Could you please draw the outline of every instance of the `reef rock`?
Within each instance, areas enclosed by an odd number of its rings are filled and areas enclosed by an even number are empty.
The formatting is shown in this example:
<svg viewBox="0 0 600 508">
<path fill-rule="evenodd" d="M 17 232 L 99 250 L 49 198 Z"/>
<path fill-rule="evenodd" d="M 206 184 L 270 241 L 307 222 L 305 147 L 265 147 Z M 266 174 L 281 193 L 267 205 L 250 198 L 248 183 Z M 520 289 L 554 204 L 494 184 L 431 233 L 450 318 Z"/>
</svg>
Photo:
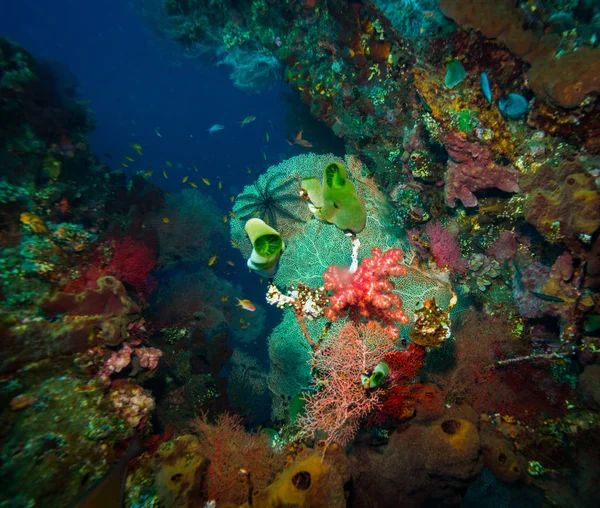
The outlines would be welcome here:
<svg viewBox="0 0 600 508">
<path fill-rule="evenodd" d="M 77 295 L 63 292 L 57 294 L 43 304 L 42 311 L 48 318 L 55 318 L 63 313 L 77 335 L 85 335 L 86 340 L 94 329 L 99 329 L 101 338 L 104 344 L 114 346 L 120 344 L 127 336 L 127 324 L 137 319 L 141 311 L 138 305 L 128 297 L 122 282 L 111 276 L 104 276 L 97 279 L 97 289 L 87 289 Z"/>
<path fill-rule="evenodd" d="M 579 379 L 579 387 L 584 401 L 592 408 L 596 410 L 600 409 L 600 365 L 595 364 L 593 365 L 588 365 L 582 374 Z"/>
</svg>

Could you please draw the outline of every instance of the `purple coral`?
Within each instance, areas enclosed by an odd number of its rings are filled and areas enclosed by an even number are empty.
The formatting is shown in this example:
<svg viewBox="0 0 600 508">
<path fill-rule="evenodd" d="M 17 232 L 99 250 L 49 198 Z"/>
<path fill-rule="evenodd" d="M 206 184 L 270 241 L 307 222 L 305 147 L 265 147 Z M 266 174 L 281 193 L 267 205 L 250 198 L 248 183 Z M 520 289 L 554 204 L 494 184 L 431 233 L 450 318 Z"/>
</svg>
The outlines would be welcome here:
<svg viewBox="0 0 600 508">
<path fill-rule="evenodd" d="M 477 205 L 477 199 L 474 193 L 480 190 L 494 188 L 507 192 L 519 192 L 519 187 L 518 183 L 519 171 L 511 166 L 496 164 L 492 151 L 486 146 L 470 142 L 456 134 L 448 132 L 442 138 L 449 157 L 447 169 L 445 193 L 448 206 L 455 208 L 457 198 L 462 202 L 465 207 L 473 207 Z"/>
<path fill-rule="evenodd" d="M 519 245 L 517 241 L 517 236 L 514 232 L 508 231 L 501 231 L 498 238 L 488 249 L 487 255 L 500 262 L 514 258 L 517 252 Z"/>
</svg>

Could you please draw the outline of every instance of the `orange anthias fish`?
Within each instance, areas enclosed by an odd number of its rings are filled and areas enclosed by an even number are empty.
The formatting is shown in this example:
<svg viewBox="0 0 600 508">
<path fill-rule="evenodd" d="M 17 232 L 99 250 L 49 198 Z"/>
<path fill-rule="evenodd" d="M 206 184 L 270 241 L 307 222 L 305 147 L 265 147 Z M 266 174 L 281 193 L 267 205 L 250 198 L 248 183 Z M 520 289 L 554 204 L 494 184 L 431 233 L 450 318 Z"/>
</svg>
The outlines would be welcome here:
<svg viewBox="0 0 600 508">
<path fill-rule="evenodd" d="M 229 301 L 229 295 L 225 296 L 223 296 L 220 298 L 221 302 L 226 303 Z"/>
<path fill-rule="evenodd" d="M 213 265 L 216 261 L 218 257 L 217 253 L 208 260 L 208 265 L 209 267 Z"/>
<path fill-rule="evenodd" d="M 190 186 L 194 187 L 192 188 L 196 188 L 199 186 L 194 182 L 190 182 Z"/>
<path fill-rule="evenodd" d="M 168 217 L 164 217 L 161 219 L 163 223 L 167 224 L 170 223 L 170 219 Z"/>
<path fill-rule="evenodd" d="M 223 222 L 226 223 L 228 222 L 228 218 L 225 214 L 222 218 Z"/>
<path fill-rule="evenodd" d="M 234 262 L 230 260 L 229 261 L 228 259 L 227 264 L 233 267 L 234 266 L 235 266 Z"/>
<path fill-rule="evenodd" d="M 204 178 L 202 178 L 202 182 L 208 186 L 210 186 L 210 181 L 208 179 Z"/>
<path fill-rule="evenodd" d="M 238 302 L 237 305 L 243 309 L 252 312 L 254 312 L 256 309 L 255 305 L 249 300 L 247 299 L 242 299 L 236 298 Z"/>
<path fill-rule="evenodd" d="M 182 183 L 186 183 L 187 182 L 189 177 L 188 176 L 184 176 L 182 180 Z"/>
<path fill-rule="evenodd" d="M 301 130 L 297 135 L 294 140 L 294 144 L 296 144 L 305 148 L 309 148 L 313 146 L 311 143 L 306 140 L 302 139 L 303 130 Z"/>
</svg>

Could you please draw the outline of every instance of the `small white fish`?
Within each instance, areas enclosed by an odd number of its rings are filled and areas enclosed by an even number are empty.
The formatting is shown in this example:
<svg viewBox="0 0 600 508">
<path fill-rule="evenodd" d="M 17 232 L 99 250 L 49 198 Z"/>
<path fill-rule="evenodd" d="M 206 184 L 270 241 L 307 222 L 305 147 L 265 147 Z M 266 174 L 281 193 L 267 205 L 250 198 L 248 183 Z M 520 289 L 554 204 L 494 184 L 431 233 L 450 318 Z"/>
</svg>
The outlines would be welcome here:
<svg viewBox="0 0 600 508">
<path fill-rule="evenodd" d="M 208 129 L 208 131 L 211 135 L 215 132 L 221 130 L 223 130 L 225 127 L 223 125 L 219 124 L 214 124 L 213 126 Z"/>
<path fill-rule="evenodd" d="M 156 135 L 160 138 L 162 138 L 162 134 L 160 132 L 158 127 L 156 127 L 155 130 Z"/>
</svg>

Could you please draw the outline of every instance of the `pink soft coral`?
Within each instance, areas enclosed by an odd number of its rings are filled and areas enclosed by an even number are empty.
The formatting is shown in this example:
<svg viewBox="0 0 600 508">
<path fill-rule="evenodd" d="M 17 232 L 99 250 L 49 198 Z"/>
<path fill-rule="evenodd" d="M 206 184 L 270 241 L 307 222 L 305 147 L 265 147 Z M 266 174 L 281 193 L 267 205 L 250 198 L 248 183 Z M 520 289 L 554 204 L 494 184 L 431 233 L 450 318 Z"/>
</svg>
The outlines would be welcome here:
<svg viewBox="0 0 600 508">
<path fill-rule="evenodd" d="M 399 336 L 399 330 L 395 323 L 407 324 L 408 318 L 401 308 L 402 302 L 400 296 L 392 292 L 395 286 L 388 278 L 403 276 L 408 272 L 400 263 L 403 257 L 402 251 L 398 249 L 391 249 L 382 254 L 382 250 L 376 247 L 371 252 L 373 257 L 364 259 L 354 274 L 350 270 L 331 265 L 323 275 L 325 289 L 336 292 L 331 298 L 331 305 L 325 312 L 325 316 L 333 322 L 349 312 L 350 319 L 356 323 L 367 320 L 374 320 L 380 322 L 390 337 L 395 338 Z"/>
</svg>

